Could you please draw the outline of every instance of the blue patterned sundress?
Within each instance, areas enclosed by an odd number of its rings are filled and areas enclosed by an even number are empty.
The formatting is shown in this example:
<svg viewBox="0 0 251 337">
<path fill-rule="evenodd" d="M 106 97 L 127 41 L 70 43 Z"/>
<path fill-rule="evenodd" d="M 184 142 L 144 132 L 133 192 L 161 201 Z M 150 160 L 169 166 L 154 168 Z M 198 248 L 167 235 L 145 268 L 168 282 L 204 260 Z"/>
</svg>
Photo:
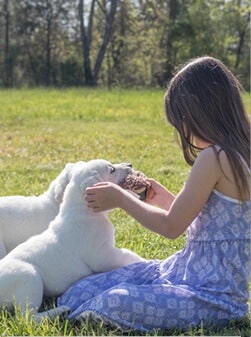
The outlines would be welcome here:
<svg viewBox="0 0 251 337">
<path fill-rule="evenodd" d="M 186 328 L 204 323 L 226 325 L 230 320 L 242 318 L 248 314 L 248 280 L 250 272 L 250 240 L 251 204 L 250 200 L 243 204 L 214 190 L 200 213 L 187 230 L 187 242 L 185 248 L 165 260 L 151 260 L 130 265 L 108 272 L 89 276 L 73 284 L 58 300 L 58 306 L 65 305 L 71 308 L 70 319 L 81 319 L 89 317 L 108 323 L 125 331 L 132 329 L 144 332 L 151 332 L 156 329 Z"/>
</svg>

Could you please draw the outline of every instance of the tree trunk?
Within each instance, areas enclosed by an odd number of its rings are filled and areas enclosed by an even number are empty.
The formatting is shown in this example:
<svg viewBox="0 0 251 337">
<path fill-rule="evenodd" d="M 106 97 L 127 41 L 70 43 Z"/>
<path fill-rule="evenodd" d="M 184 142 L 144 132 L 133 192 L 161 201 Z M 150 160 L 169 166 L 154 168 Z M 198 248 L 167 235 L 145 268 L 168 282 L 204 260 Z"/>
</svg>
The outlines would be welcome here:
<svg viewBox="0 0 251 337">
<path fill-rule="evenodd" d="M 250 10 L 247 15 L 247 19 L 246 24 L 245 26 L 239 29 L 239 39 L 236 54 L 235 68 L 237 71 L 241 58 L 242 48 L 243 48 L 245 36 L 247 30 L 249 26 L 250 18 Z"/>
<path fill-rule="evenodd" d="M 10 86 L 12 81 L 11 76 L 12 71 L 11 66 L 10 54 L 9 49 L 9 33 L 10 21 L 9 4 L 9 0 L 5 0 L 4 3 L 4 8 L 5 28 L 5 37 L 4 42 L 5 40 L 4 53 L 4 84 L 7 88 L 8 87 Z"/>
<path fill-rule="evenodd" d="M 172 77 L 173 73 L 174 62 L 173 57 L 173 43 L 174 35 L 172 30 L 170 27 L 174 25 L 177 16 L 178 8 L 178 4 L 177 0 L 169 0 L 169 30 L 167 31 L 166 42 L 166 58 L 165 73 L 166 81 L 167 81 Z"/>
<path fill-rule="evenodd" d="M 110 13 L 107 15 L 106 20 L 106 25 L 105 32 L 102 45 L 101 45 L 96 61 L 94 69 L 93 80 L 93 81 L 97 86 L 98 75 L 103 61 L 107 46 L 110 40 L 110 37 L 112 32 L 112 28 L 116 12 L 118 0 L 112 0 L 111 2 L 111 6 Z"/>
<path fill-rule="evenodd" d="M 46 65 L 45 78 L 45 82 L 46 86 L 50 86 L 51 82 L 51 21 L 49 17 L 47 24 L 47 31 L 46 48 Z"/>
<path fill-rule="evenodd" d="M 116 12 L 117 4 L 118 0 L 111 0 L 110 12 L 106 17 L 106 24 L 105 31 L 102 43 L 95 63 L 94 70 L 92 71 L 90 55 L 92 38 L 92 32 L 96 0 L 92 0 L 91 5 L 89 17 L 88 27 L 86 33 L 86 29 L 84 21 L 85 14 L 84 9 L 84 0 L 79 0 L 79 9 L 80 31 L 82 44 L 83 58 L 84 69 L 85 77 L 85 84 L 88 86 L 97 86 L 98 77 L 104 57 L 106 50 L 107 46 L 109 42 L 112 31 L 112 27 Z"/>
<path fill-rule="evenodd" d="M 92 73 L 90 55 L 91 41 L 92 31 L 92 27 L 94 12 L 95 4 L 96 0 L 92 0 L 88 28 L 88 34 L 87 34 L 84 21 L 84 0 L 80 0 L 79 3 L 79 9 L 80 31 L 82 44 L 83 60 L 84 71 L 85 77 L 85 85 L 89 86 L 93 86 L 94 85 L 93 81 L 93 77 Z"/>
</svg>

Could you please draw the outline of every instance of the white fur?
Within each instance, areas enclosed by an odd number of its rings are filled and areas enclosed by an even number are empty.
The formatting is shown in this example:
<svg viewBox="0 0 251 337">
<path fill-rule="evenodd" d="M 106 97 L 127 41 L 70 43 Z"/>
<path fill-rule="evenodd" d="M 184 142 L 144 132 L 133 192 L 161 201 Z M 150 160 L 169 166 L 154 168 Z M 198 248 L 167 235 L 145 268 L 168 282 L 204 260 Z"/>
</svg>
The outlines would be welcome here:
<svg viewBox="0 0 251 337">
<path fill-rule="evenodd" d="M 11 306 L 15 302 L 24 313 L 27 305 L 29 310 L 36 313 L 42 302 L 43 296 L 57 296 L 65 291 L 76 281 L 90 274 L 108 271 L 118 267 L 144 260 L 130 250 L 114 248 L 114 229 L 108 218 L 108 212 L 100 212 L 96 213 L 87 207 L 84 198 L 84 192 L 86 188 L 100 181 L 110 181 L 117 184 L 132 172 L 132 168 L 125 164 L 113 165 L 105 160 L 97 159 L 77 166 L 65 191 L 64 198 L 57 216 L 50 224 L 48 229 L 39 235 L 34 236 L 14 249 L 0 261 L 0 307 L 4 305 Z"/>
<path fill-rule="evenodd" d="M 52 181 L 47 191 L 38 196 L 23 196 L 19 195 L 3 197 L 0 197 L 0 259 L 2 258 L 18 245 L 34 235 L 42 233 L 46 229 L 48 228 L 50 222 L 55 218 L 59 211 L 60 202 L 62 202 L 65 189 L 71 178 L 74 167 L 84 162 L 79 162 L 75 163 L 68 163 L 56 179 Z"/>
<path fill-rule="evenodd" d="M 22 196 L 18 195 L 14 196 L 0 197 L 0 259 L 2 258 L 18 245 L 34 235 L 42 233 L 46 228 L 47 230 L 49 224 L 56 216 L 59 210 L 59 206 L 62 201 L 65 189 L 71 178 L 73 168 L 80 163 L 68 163 L 57 178 L 50 184 L 48 191 L 47 191 L 39 196 Z"/>
</svg>

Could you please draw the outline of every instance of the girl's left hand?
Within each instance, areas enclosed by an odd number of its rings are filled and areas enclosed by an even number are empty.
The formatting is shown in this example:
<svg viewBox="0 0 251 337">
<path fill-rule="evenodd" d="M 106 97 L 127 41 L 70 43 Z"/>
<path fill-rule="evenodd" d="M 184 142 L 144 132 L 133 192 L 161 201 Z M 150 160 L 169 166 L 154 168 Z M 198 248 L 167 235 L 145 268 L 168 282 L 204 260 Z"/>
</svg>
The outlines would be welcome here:
<svg viewBox="0 0 251 337">
<path fill-rule="evenodd" d="M 93 209 L 94 212 L 106 211 L 111 209 L 120 207 L 120 201 L 122 197 L 123 193 L 123 192 L 122 188 L 117 185 L 110 182 L 104 182 L 93 185 L 92 187 L 90 187 L 86 188 L 85 193 L 85 199 L 88 207 Z"/>
</svg>

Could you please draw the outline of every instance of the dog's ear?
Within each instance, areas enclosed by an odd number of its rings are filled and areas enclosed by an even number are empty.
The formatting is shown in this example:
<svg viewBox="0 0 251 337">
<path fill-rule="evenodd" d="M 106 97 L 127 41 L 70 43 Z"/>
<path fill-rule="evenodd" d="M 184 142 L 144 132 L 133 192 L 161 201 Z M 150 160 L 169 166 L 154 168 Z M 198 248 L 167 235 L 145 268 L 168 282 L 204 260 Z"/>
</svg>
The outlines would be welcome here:
<svg viewBox="0 0 251 337">
<path fill-rule="evenodd" d="M 59 203 L 61 203 L 63 201 L 63 197 L 65 189 L 69 182 L 71 178 L 74 166 L 74 163 L 67 163 L 65 166 L 65 167 L 58 177 L 56 178 L 55 185 L 54 194 L 55 192 L 55 200 Z"/>
<path fill-rule="evenodd" d="M 92 186 L 98 182 L 99 182 L 98 178 L 97 177 L 97 173 L 95 170 L 95 173 L 91 176 L 89 177 L 80 184 L 80 186 L 82 193 L 84 193 L 87 187 L 91 187 Z"/>
</svg>

